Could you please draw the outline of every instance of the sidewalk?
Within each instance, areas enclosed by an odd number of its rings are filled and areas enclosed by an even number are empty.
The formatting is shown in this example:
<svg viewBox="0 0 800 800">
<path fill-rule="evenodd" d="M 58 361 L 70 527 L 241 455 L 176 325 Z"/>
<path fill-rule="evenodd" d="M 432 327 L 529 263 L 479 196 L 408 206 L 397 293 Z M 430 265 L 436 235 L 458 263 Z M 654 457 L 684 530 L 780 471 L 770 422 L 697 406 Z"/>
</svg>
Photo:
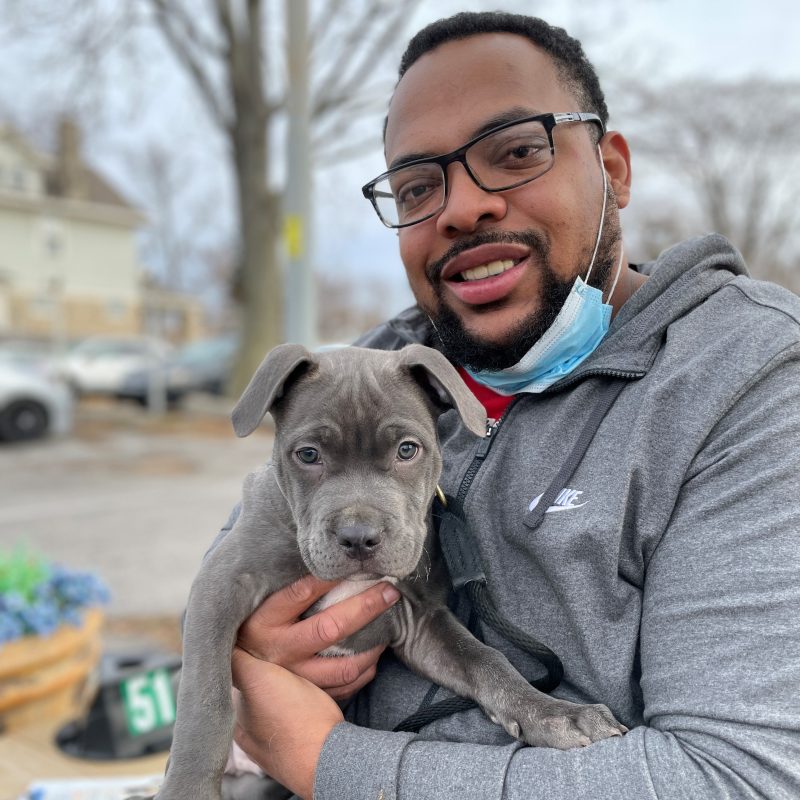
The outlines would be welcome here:
<svg viewBox="0 0 800 800">
<path fill-rule="evenodd" d="M 108 402 L 81 403 L 75 432 L 70 438 L 0 447 L 0 548 L 21 544 L 69 567 L 96 571 L 109 585 L 113 599 L 107 611 L 113 632 L 114 618 L 161 619 L 156 628 L 180 615 L 203 554 L 239 498 L 244 475 L 270 456 L 272 437 L 267 427 L 242 440 L 236 439 L 228 419 L 229 403 L 209 399 L 203 404 L 155 420 L 138 407 Z"/>
</svg>

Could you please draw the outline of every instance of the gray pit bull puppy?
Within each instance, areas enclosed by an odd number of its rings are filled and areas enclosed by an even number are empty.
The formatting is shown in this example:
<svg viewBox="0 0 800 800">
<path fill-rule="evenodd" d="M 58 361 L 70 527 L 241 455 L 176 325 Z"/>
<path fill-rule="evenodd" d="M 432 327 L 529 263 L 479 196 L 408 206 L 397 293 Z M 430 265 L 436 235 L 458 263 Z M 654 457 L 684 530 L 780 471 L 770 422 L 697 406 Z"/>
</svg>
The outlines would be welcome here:
<svg viewBox="0 0 800 800">
<path fill-rule="evenodd" d="M 265 597 L 310 572 L 325 580 L 341 579 L 351 595 L 380 580 L 390 579 L 402 593 L 402 599 L 382 616 L 325 654 L 354 653 L 386 642 L 412 670 L 476 702 L 492 720 L 528 744 L 568 749 L 625 732 L 604 705 L 580 706 L 536 691 L 500 653 L 476 640 L 447 609 L 449 582 L 431 525 L 431 507 L 442 465 L 437 439 L 437 418 L 452 407 L 477 437 L 485 434 L 485 412 L 450 363 L 437 351 L 415 344 L 393 353 L 352 347 L 315 355 L 298 345 L 286 344 L 269 352 L 233 411 L 234 430 L 240 436 L 251 434 L 268 411 L 274 417 L 276 434 L 271 463 L 246 476 L 241 513 L 232 530 L 206 558 L 191 590 L 184 627 L 183 666 L 170 762 L 158 800 L 218 800 L 235 721 L 231 697 L 231 655 L 239 627 Z"/>
</svg>

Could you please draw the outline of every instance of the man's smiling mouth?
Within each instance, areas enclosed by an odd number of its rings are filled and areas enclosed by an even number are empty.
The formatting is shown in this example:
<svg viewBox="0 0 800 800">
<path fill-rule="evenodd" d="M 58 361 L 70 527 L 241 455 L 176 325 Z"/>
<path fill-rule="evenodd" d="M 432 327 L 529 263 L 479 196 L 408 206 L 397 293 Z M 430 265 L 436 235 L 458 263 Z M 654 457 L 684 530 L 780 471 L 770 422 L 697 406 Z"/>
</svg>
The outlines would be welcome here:
<svg viewBox="0 0 800 800">
<path fill-rule="evenodd" d="M 467 269 L 457 275 L 452 279 L 463 281 L 474 281 L 501 274 L 511 268 L 515 265 L 515 261 L 511 259 L 504 259 L 502 260 L 495 260 L 482 265 Z"/>
</svg>

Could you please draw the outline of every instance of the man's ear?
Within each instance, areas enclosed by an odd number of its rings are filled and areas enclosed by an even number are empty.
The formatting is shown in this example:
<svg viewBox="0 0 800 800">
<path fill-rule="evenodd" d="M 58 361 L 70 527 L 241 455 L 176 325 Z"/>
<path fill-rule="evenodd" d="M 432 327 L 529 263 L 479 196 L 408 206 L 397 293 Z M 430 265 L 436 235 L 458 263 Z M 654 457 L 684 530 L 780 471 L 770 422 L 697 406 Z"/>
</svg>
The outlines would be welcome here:
<svg viewBox="0 0 800 800">
<path fill-rule="evenodd" d="M 434 349 L 417 344 L 411 344 L 400 351 L 401 365 L 410 370 L 411 374 L 428 392 L 439 406 L 444 408 L 451 407 L 456 409 L 466 427 L 475 434 L 483 437 L 486 433 L 486 413 L 484 408 L 462 380 L 455 368 L 443 355 Z"/>
<path fill-rule="evenodd" d="M 603 160 L 603 165 L 608 175 L 609 182 L 615 195 L 618 207 L 623 208 L 629 205 L 632 174 L 630 150 L 626 139 L 621 133 L 614 131 L 608 131 L 599 142 Z"/>
<path fill-rule="evenodd" d="M 242 437 L 249 435 L 258 426 L 265 415 L 282 395 L 290 379 L 298 372 L 316 363 L 314 357 L 300 344 L 282 344 L 270 351 L 257 370 L 232 412 L 233 427 L 237 436 Z"/>
</svg>

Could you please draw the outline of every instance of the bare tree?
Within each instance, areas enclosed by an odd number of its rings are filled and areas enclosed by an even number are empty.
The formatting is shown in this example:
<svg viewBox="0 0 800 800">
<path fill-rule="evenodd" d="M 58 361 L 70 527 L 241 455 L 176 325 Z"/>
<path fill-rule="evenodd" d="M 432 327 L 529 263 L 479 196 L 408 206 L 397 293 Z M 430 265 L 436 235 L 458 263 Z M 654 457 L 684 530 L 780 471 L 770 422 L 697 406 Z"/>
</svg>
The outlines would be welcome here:
<svg viewBox="0 0 800 800">
<path fill-rule="evenodd" d="M 267 348 L 282 340 L 283 285 L 276 246 L 280 235 L 280 195 L 273 190 L 275 165 L 269 145 L 270 129 L 285 106 L 285 88 L 269 74 L 270 67 L 280 69 L 282 63 L 270 58 L 267 48 L 269 3 L 265 0 L 212 0 L 209 18 L 199 23 L 196 11 L 178 0 L 144 0 L 154 14 L 154 20 L 175 57 L 191 77 L 210 114 L 230 142 L 238 195 L 241 231 L 240 294 L 243 310 L 243 349 L 234 377 L 234 390 L 243 387 Z M 316 142 L 330 151 L 330 143 L 341 141 L 353 115 L 374 108 L 373 70 L 415 2 L 345 2 L 329 0 L 317 4 L 310 55 L 317 63 L 317 79 L 311 89 L 311 118 L 317 130 Z"/>
<path fill-rule="evenodd" d="M 279 250 L 282 222 L 281 198 L 282 154 L 275 148 L 276 128 L 285 119 L 286 87 L 282 0 L 132 0 L 123 4 L 98 0 L 66 0 L 55 7 L 44 0 L 2 0 L 3 17 L 16 19 L 17 35 L 29 34 L 46 26 L 57 29 L 61 48 L 51 61 L 69 60 L 78 90 L 96 80 L 108 52 L 128 48 L 136 55 L 137 37 L 157 31 L 169 55 L 188 78 L 213 123 L 227 143 L 237 196 L 240 246 L 236 284 L 242 312 L 243 344 L 232 387 L 236 392 L 245 384 L 266 350 L 281 340 L 283 329 L 283 287 Z M 359 138 L 358 120 L 383 108 L 391 84 L 376 67 L 386 57 L 419 0 L 319 0 L 313 1 L 309 51 L 312 66 L 311 115 L 314 154 L 319 159 L 340 159 L 363 152 L 364 143 Z"/>
<path fill-rule="evenodd" d="M 130 158 L 141 178 L 141 189 L 145 195 L 144 204 L 151 214 L 150 223 L 142 233 L 141 250 L 147 268 L 155 264 L 160 265 L 161 281 L 167 288 L 179 292 L 190 291 L 190 277 L 187 273 L 187 265 L 196 260 L 197 246 L 194 231 L 201 230 L 206 219 L 198 218 L 197 209 L 188 210 L 190 201 L 185 197 L 183 190 L 188 181 L 188 167 L 163 147 L 148 142 L 143 148 L 131 154 Z"/>
<path fill-rule="evenodd" d="M 636 86 L 626 96 L 630 106 L 624 114 L 635 156 L 643 156 L 651 196 L 650 211 L 640 216 L 643 227 L 658 240 L 658 229 L 695 234 L 711 230 L 727 236 L 740 250 L 754 275 L 778 281 L 794 289 L 800 288 L 800 265 L 795 254 L 800 224 L 800 84 L 754 79 L 733 83 L 694 81 L 656 88 Z"/>
</svg>

